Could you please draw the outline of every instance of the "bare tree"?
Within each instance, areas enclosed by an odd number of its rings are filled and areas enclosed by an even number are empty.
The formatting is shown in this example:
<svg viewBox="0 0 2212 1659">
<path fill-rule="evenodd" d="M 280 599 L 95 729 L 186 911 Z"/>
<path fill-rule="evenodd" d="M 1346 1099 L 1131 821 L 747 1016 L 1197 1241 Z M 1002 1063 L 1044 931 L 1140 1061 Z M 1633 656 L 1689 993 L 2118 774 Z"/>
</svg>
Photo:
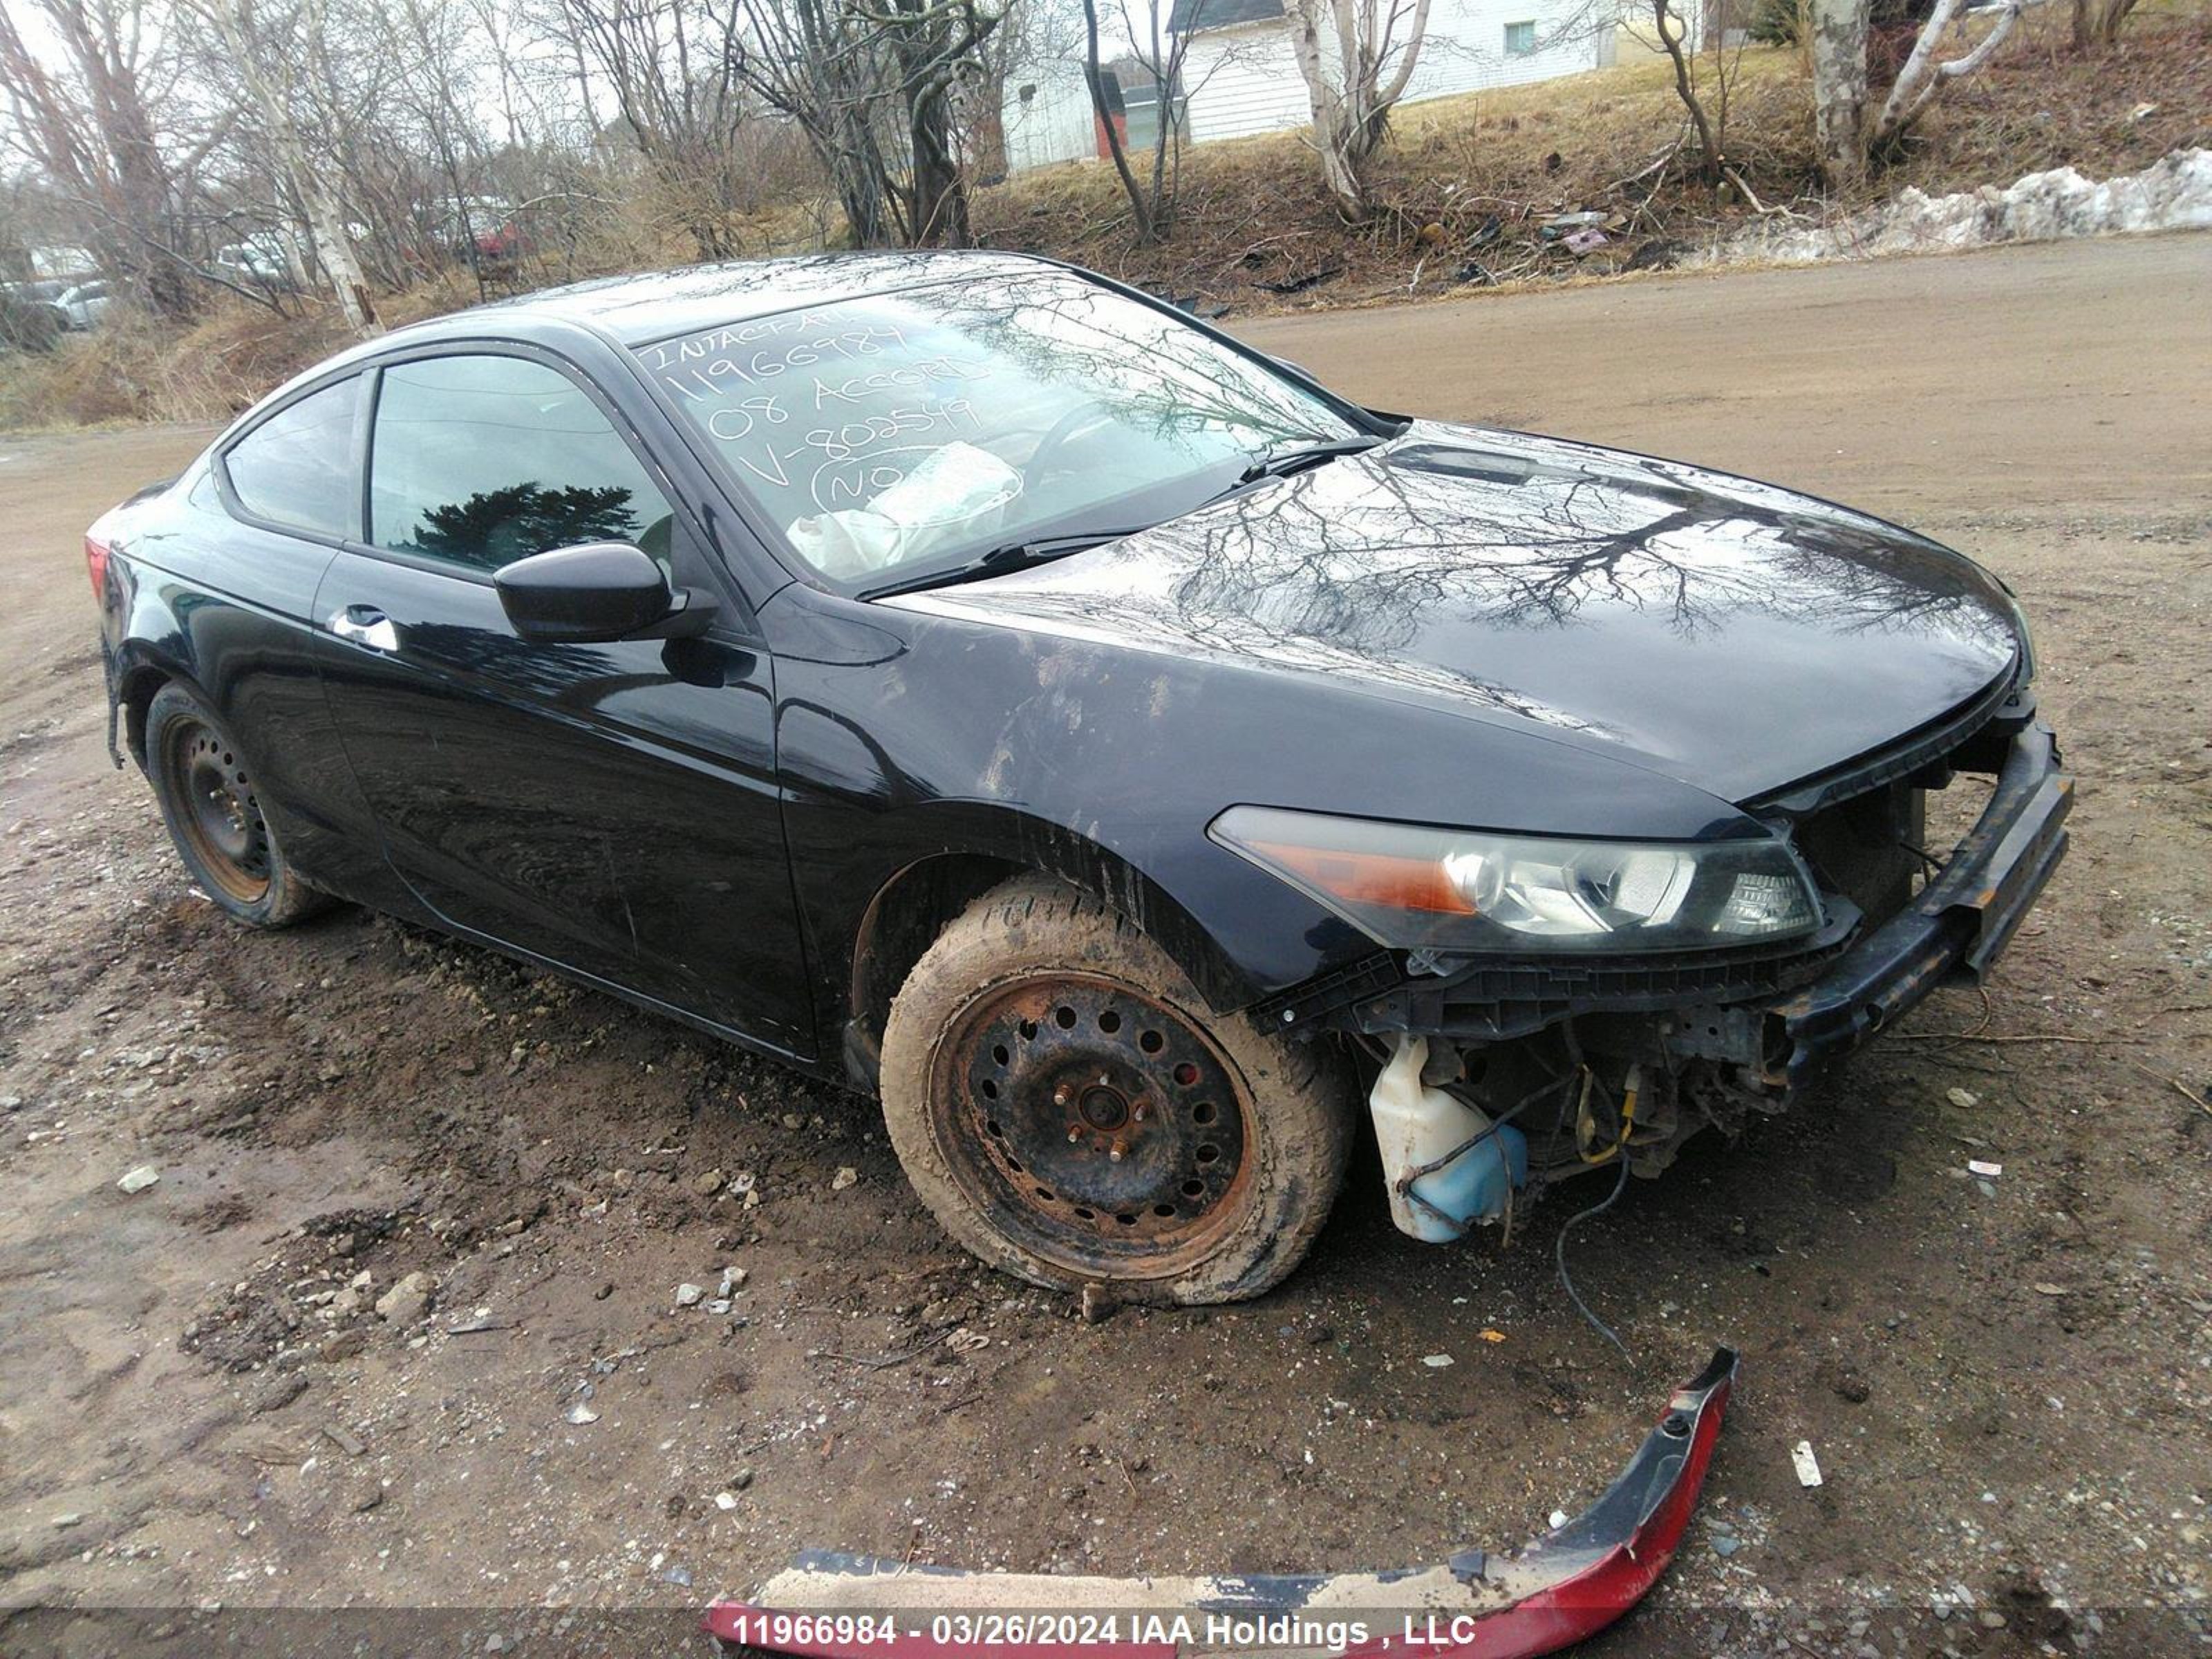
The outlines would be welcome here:
<svg viewBox="0 0 2212 1659">
<path fill-rule="evenodd" d="M 2087 50 L 2094 46 L 2108 46 L 2116 42 L 2124 22 L 2135 9 L 2137 0 L 2071 0 L 2071 39 L 2075 50 Z"/>
<path fill-rule="evenodd" d="M 1675 89 L 1697 138 L 1699 155 L 1698 175 L 1708 184 L 1717 184 L 1728 162 L 1724 147 L 1731 76 L 1722 31 L 1711 30 L 1717 72 L 1709 109 L 1707 90 L 1698 85 L 1698 43 L 1689 39 L 1692 21 L 1676 0 L 1649 0 L 1654 40 L 1672 66 Z"/>
<path fill-rule="evenodd" d="M 751 113 L 742 76 L 745 55 L 743 11 L 731 0 L 561 0 L 561 13 L 576 53 L 612 92 L 624 127 L 661 190 L 667 206 L 706 259 L 723 258 L 736 252 L 729 222 L 741 191 L 732 163 L 738 134 Z"/>
<path fill-rule="evenodd" d="M 1945 38 L 1964 15 L 1964 0 L 1937 0 L 1877 115 L 1872 116 L 1868 65 L 1869 0 L 1811 0 L 1809 21 L 1816 140 L 1822 167 L 1831 187 L 1847 188 L 1863 178 L 1869 159 L 1892 149 L 1931 106 L 1946 85 L 1974 73 L 1999 49 L 2017 22 L 2021 0 L 2009 0 L 1982 36 L 1959 57 L 1945 60 L 1940 54 Z"/>
<path fill-rule="evenodd" d="M 146 21 L 137 0 L 29 0 L 60 45 L 63 64 L 52 68 L 32 49 L 13 9 L 0 6 L 0 91 L 10 109 L 15 145 L 82 216 L 84 238 L 109 276 L 130 285 L 155 313 L 174 319 L 190 315 L 194 304 L 179 241 L 181 214 L 179 166 L 173 165 L 148 94 L 145 75 Z M 171 133 L 172 147 L 185 171 L 196 163 L 206 143 L 179 143 Z"/>
<path fill-rule="evenodd" d="M 1151 203 L 1131 167 L 1120 123 L 1115 120 L 1120 100 L 1107 95 L 1109 71 L 1103 60 L 1097 0 L 1082 0 L 1086 31 L 1085 71 L 1095 118 L 1106 139 L 1111 160 L 1130 204 L 1139 246 L 1154 242 L 1157 234 Z"/>
<path fill-rule="evenodd" d="M 885 0 L 882 9 L 860 0 L 732 0 L 746 7 L 750 38 L 736 69 L 742 79 L 804 131 L 837 189 L 853 240 L 861 246 L 887 242 L 965 244 L 970 236 L 965 189 L 952 138 L 954 88 L 1000 19 L 976 0 Z M 902 170 L 892 159 L 902 149 L 907 166 Z"/>
<path fill-rule="evenodd" d="M 972 0 L 891 0 L 889 13 L 856 9 L 860 16 L 887 30 L 898 70 L 898 89 L 905 106 L 911 183 L 908 221 L 911 242 L 965 246 L 972 240 L 966 191 L 951 141 L 952 94 L 957 77 L 973 62 L 976 48 L 999 24 L 1000 14 L 984 11 Z"/>
<path fill-rule="evenodd" d="M 1938 55 L 1942 39 L 1960 15 L 1965 0 L 1938 0 L 1926 21 L 1877 118 L 1870 143 L 1878 150 L 1892 145 L 1918 120 L 1949 82 L 1969 76 L 1995 53 L 2017 23 L 2021 0 L 2008 0 L 1986 33 L 1960 57 L 1944 61 Z"/>
<path fill-rule="evenodd" d="M 278 186 L 294 201 L 349 326 L 365 338 L 382 331 L 356 250 L 339 189 L 340 173 L 332 133 L 319 111 L 318 94 L 333 77 L 326 0 L 301 0 L 265 13 L 251 0 L 177 0 L 209 30 L 216 58 L 246 95 Z"/>
<path fill-rule="evenodd" d="M 1867 112 L 1869 104 L 1868 31 L 1870 0 L 1809 0 L 1808 26 L 1816 148 L 1824 174 L 1832 188 L 1848 188 L 1863 176 L 1867 156 Z"/>
<path fill-rule="evenodd" d="M 1325 184 L 1346 223 L 1364 223 L 1374 212 L 1367 170 L 1387 136 L 1389 117 L 1407 87 L 1425 42 L 1430 0 L 1289 0 L 1293 48 L 1308 90 L 1312 133 Z"/>
<path fill-rule="evenodd" d="M 1174 190 L 1180 167 L 1183 142 L 1183 72 L 1192 34 L 1190 30 L 1175 31 L 1165 27 L 1169 15 L 1163 6 L 1141 0 L 1133 12 L 1129 0 L 1120 0 L 1122 22 L 1137 61 L 1151 81 L 1157 119 L 1149 190 L 1150 218 L 1155 234 L 1164 238 L 1174 217 Z"/>
</svg>

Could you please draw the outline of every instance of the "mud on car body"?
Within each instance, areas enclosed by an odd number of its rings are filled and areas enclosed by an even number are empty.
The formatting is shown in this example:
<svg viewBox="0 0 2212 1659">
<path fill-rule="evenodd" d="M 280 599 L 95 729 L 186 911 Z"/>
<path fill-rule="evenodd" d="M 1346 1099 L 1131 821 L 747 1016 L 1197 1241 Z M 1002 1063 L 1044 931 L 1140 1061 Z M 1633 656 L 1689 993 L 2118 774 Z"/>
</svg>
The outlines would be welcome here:
<svg viewBox="0 0 2212 1659">
<path fill-rule="evenodd" d="M 1372 1115 L 1400 1224 L 1435 1239 L 1502 1218 L 1553 1179 L 1607 1164 L 1656 1170 L 1689 1133 L 1772 1108 L 1947 977 L 1986 972 L 2063 852 L 2068 787 L 2035 708 L 2028 631 L 2002 585 L 1958 553 L 1848 509 L 1695 467 L 1529 435 L 1382 416 L 1142 295 L 1042 260 L 918 253 L 737 264 L 561 289 L 415 326 L 330 360 L 248 413 L 184 475 L 106 514 L 87 538 L 118 725 L 204 890 L 244 921 L 276 926 L 343 896 L 556 969 L 785 1062 L 874 1091 L 915 1190 L 983 1259 L 1041 1283 L 1182 1302 L 1253 1295 L 1292 1268 L 1328 1214 L 1361 1117 Z"/>
</svg>

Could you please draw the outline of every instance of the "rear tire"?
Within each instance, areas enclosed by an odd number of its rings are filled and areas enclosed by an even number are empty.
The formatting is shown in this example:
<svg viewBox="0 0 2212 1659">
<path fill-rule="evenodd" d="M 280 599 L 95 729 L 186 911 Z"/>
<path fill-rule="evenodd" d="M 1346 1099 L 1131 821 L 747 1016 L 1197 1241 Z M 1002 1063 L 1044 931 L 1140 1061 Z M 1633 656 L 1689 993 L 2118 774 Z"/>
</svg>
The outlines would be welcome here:
<svg viewBox="0 0 2212 1659">
<path fill-rule="evenodd" d="M 149 776 L 171 838 L 194 882 L 221 909 L 249 926 L 271 929 L 288 927 L 327 908 L 333 901 L 306 883 L 290 866 L 261 811 L 242 751 L 226 726 L 190 690 L 173 682 L 158 690 L 147 710 L 144 741 Z"/>
<path fill-rule="evenodd" d="M 1332 1209 L 1347 1164 L 1352 1128 L 1340 1054 L 1263 1030 L 1242 1015 L 1212 1016 L 1178 966 L 1126 918 L 1090 896 L 1047 877 L 1023 877 L 988 892 L 944 930 L 893 999 L 882 1048 L 881 1090 L 888 1133 L 915 1188 L 951 1235 L 985 1262 L 1036 1284 L 1067 1291 L 1097 1286 L 1115 1300 L 1170 1304 L 1219 1303 L 1256 1296 L 1279 1282 L 1302 1260 Z"/>
</svg>

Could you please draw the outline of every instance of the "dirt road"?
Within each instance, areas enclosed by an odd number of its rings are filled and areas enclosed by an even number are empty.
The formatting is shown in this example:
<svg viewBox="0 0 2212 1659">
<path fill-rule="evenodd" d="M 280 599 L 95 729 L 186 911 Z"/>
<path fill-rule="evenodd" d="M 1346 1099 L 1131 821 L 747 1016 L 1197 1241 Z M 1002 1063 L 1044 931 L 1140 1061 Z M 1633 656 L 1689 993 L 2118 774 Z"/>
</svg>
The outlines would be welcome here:
<svg viewBox="0 0 2212 1659">
<path fill-rule="evenodd" d="M 681 1608 L 756 1582 L 807 1543 L 964 1564 L 1114 1572 L 1393 1565 L 1521 1538 L 1594 1495 L 1717 1340 L 1741 1345 L 1745 1380 L 1694 1534 L 1668 1581 L 1604 1653 L 2198 1652 L 2180 1620 L 2207 1618 L 2212 1483 L 2212 239 L 2077 245 L 1853 268 L 1699 276 L 1254 325 L 1252 337 L 1384 407 L 1537 427 L 1745 470 L 1906 518 L 1986 560 L 2017 587 L 2040 629 L 2043 697 L 2081 781 L 2073 856 L 1989 995 L 1946 992 L 1805 1109 L 1733 1147 L 1705 1144 L 1577 1237 L 1577 1283 L 1634 1351 L 1625 1364 L 1573 1316 L 1552 1279 L 1553 1205 L 1509 1250 L 1425 1249 L 1397 1236 L 1365 1169 L 1304 1270 L 1259 1305 L 1081 1323 L 1065 1303 L 971 1268 L 908 1194 L 870 1107 L 471 950 L 356 913 L 271 938 L 234 932 L 187 890 L 140 778 L 108 769 L 78 532 L 101 506 L 186 457 L 204 434 L 153 432 L 0 442 L 0 1606 L 171 1607 L 151 1633 L 52 1610 L 0 1620 L 7 1652 L 202 1652 L 242 1607 L 455 1608 L 428 1648 L 480 1653 L 547 1607 Z M 368 1306 L 412 1272 L 435 1279 L 433 1316 L 380 1320 Z M 1828 1480 L 1802 1490 L 1788 1452 L 1810 1439 Z M 299 1623 L 262 1627 L 263 1652 L 306 1638 Z M 140 1164 L 161 1180 L 132 1197 L 114 1182 Z M 712 1306 L 725 1267 L 746 1273 L 725 1311 Z"/>
</svg>

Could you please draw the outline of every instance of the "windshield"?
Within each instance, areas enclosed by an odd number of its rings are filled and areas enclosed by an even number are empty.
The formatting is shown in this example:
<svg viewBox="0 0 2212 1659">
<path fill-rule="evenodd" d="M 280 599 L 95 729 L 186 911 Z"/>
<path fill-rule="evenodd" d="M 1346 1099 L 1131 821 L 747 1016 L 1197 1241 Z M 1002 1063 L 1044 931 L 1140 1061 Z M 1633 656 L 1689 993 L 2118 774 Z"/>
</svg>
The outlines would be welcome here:
<svg viewBox="0 0 2212 1659">
<path fill-rule="evenodd" d="M 1358 430 L 1331 404 L 1175 317 L 1073 275 L 1053 272 L 969 284 L 942 284 L 810 307 L 640 347 L 641 358 L 800 557 L 835 586 L 854 592 L 954 573 L 989 551 L 1040 538 L 1127 531 L 1186 512 L 1230 484 L 1255 458 L 1287 442 L 1349 439 Z"/>
</svg>

